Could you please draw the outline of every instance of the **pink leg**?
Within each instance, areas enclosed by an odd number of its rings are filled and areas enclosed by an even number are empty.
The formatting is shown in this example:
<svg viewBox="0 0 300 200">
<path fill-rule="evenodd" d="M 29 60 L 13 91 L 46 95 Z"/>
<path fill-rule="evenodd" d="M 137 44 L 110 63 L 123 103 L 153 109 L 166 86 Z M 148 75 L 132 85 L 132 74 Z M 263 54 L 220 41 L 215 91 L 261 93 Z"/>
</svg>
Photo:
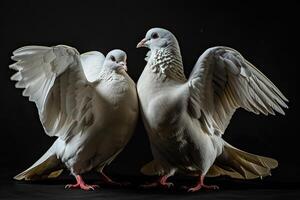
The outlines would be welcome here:
<svg viewBox="0 0 300 200">
<path fill-rule="evenodd" d="M 117 186 L 125 186 L 131 184 L 129 183 L 119 183 L 114 181 L 110 178 L 103 172 L 100 172 L 101 178 L 105 184 Z"/>
<path fill-rule="evenodd" d="M 97 185 L 88 185 L 85 183 L 80 175 L 76 175 L 76 179 L 77 183 L 75 184 L 69 184 L 65 186 L 66 189 L 79 188 L 87 191 L 90 190 L 96 190 L 94 189 L 100 187 Z"/>
<path fill-rule="evenodd" d="M 205 185 L 204 182 L 204 175 L 201 175 L 199 180 L 197 184 L 195 184 L 197 185 L 188 189 L 188 192 L 195 192 L 201 189 L 202 188 L 214 190 L 215 190 L 220 188 L 216 185 Z"/>
<path fill-rule="evenodd" d="M 161 187 L 165 188 L 169 188 L 175 185 L 171 182 L 167 182 L 167 179 L 171 176 L 169 175 L 165 175 L 163 176 L 162 176 L 156 181 L 152 183 L 143 185 L 140 187 L 146 188 Z"/>
</svg>

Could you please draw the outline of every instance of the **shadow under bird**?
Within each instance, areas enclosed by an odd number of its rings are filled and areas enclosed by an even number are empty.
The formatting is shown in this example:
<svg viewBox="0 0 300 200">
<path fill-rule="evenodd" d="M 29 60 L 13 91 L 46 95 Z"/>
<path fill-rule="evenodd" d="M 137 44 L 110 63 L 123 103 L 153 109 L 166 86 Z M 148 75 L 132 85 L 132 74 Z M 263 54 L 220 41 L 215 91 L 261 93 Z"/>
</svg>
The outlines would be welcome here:
<svg viewBox="0 0 300 200">
<path fill-rule="evenodd" d="M 105 182 L 112 184 L 117 184 L 102 172 L 103 168 L 111 162 L 123 149 L 133 134 L 138 115 L 138 101 L 135 84 L 126 72 L 126 53 L 121 50 L 111 50 L 106 57 L 101 53 L 96 51 L 88 52 L 80 55 L 75 48 L 62 45 L 52 47 L 36 46 L 25 46 L 14 51 L 12 58 L 16 62 L 9 67 L 17 71 L 10 79 L 17 81 L 16 88 L 24 88 L 23 94 L 36 104 L 41 122 L 47 135 L 58 138 L 45 154 L 28 169 L 13 178 L 17 180 L 34 180 L 57 177 L 67 167 L 75 177 L 78 183 L 66 185 L 66 188 L 80 188 L 84 190 L 94 190 L 98 185 L 87 185 L 80 175 L 91 170 L 97 170 Z"/>
<path fill-rule="evenodd" d="M 176 38 L 170 31 L 160 28 L 153 28 L 148 31 L 144 39 L 136 47 L 146 47 L 150 49 L 146 58 L 147 64 L 138 81 L 137 88 L 143 120 L 148 133 L 154 160 L 144 166 L 140 171 L 146 175 L 160 175 L 159 181 L 143 186 L 148 187 L 160 186 L 167 187 L 174 185 L 166 180 L 177 172 L 199 177 L 198 183 L 187 191 L 194 192 L 202 188 L 213 189 L 218 189 L 218 186 L 204 184 L 204 177 L 224 175 L 240 179 L 252 179 L 269 175 L 271 170 L 278 165 L 277 161 L 271 158 L 251 154 L 238 149 L 226 142 L 222 137 L 236 109 L 240 107 L 256 114 L 275 114 L 274 110 L 284 115 L 282 107 L 287 108 L 285 101 L 288 101 L 275 85 L 261 72 L 249 62 L 238 52 L 232 48 L 220 46 L 207 49 L 198 59 L 188 79 L 185 77 L 180 49 Z"/>
</svg>

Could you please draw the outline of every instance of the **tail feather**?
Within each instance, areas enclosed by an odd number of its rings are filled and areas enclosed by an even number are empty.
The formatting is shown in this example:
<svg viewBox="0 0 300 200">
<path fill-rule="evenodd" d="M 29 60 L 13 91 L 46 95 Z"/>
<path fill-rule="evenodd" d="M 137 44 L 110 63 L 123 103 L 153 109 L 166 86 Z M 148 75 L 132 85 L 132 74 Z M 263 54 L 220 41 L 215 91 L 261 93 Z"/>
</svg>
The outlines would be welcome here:
<svg viewBox="0 0 300 200">
<path fill-rule="evenodd" d="M 15 180 L 37 180 L 50 178 L 54 178 L 58 176 L 62 173 L 63 170 L 59 164 L 58 160 L 57 159 L 55 155 L 51 156 L 45 160 L 33 166 L 22 172 L 14 177 Z"/>
<path fill-rule="evenodd" d="M 225 175 L 229 176 L 233 178 L 244 179 L 251 179 L 260 178 L 271 175 L 271 169 L 278 167 L 278 162 L 274 159 L 266 157 L 256 155 L 245 152 L 234 147 L 227 143 L 225 143 L 224 149 L 224 153 L 217 160 L 213 166 L 212 166 L 206 176 L 216 176 Z"/>
<path fill-rule="evenodd" d="M 62 173 L 63 169 L 62 163 L 59 159 L 58 160 L 54 151 L 56 147 L 57 143 L 56 141 L 45 154 L 37 161 L 30 167 L 24 171 L 14 177 L 15 180 L 37 180 L 49 178 L 54 178 L 58 176 Z"/>
</svg>

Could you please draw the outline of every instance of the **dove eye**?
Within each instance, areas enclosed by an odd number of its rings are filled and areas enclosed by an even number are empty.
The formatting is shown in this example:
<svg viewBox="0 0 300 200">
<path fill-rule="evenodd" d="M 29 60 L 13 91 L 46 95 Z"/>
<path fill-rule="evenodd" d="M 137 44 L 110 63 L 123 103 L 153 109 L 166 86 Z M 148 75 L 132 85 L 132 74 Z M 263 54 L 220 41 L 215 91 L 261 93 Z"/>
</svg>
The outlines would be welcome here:
<svg viewBox="0 0 300 200">
<path fill-rule="evenodd" d="M 111 56 L 110 58 L 114 63 L 116 60 L 114 56 Z"/>
<path fill-rule="evenodd" d="M 152 39 L 156 39 L 160 36 L 156 33 L 153 33 L 151 36 Z"/>
</svg>

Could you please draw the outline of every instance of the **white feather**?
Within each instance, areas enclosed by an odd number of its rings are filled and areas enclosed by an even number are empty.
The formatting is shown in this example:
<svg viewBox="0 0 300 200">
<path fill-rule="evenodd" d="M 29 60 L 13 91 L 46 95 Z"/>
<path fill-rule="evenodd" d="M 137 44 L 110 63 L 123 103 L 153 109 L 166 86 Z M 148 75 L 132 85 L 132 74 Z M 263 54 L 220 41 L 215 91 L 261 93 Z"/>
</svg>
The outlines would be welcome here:
<svg viewBox="0 0 300 200">
<path fill-rule="evenodd" d="M 104 55 L 101 53 L 97 51 L 90 51 L 92 52 L 87 52 L 81 55 L 80 57 L 84 72 L 86 77 L 89 82 L 93 82 L 99 79 L 99 75 L 102 69 L 101 68 L 105 59 Z"/>
</svg>

